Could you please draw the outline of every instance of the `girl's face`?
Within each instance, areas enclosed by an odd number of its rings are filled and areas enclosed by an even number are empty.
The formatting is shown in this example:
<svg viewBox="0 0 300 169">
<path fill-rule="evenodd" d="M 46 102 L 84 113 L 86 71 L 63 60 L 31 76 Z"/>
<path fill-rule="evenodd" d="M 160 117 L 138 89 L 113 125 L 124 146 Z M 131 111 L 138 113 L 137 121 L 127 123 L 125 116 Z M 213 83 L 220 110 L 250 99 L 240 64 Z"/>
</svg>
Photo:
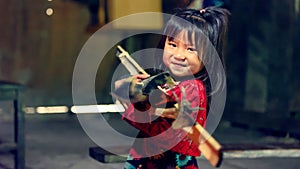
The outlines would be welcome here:
<svg viewBox="0 0 300 169">
<path fill-rule="evenodd" d="M 166 66 L 171 72 L 173 74 L 178 77 L 189 76 L 197 73 L 203 68 L 203 64 L 201 60 L 199 59 L 197 50 L 196 49 L 195 42 L 189 42 L 188 38 L 187 33 L 186 31 L 182 31 L 181 33 L 177 35 L 174 39 L 167 37 L 165 44 L 163 57 L 163 61 Z M 191 38 L 194 39 L 194 36 Z"/>
</svg>

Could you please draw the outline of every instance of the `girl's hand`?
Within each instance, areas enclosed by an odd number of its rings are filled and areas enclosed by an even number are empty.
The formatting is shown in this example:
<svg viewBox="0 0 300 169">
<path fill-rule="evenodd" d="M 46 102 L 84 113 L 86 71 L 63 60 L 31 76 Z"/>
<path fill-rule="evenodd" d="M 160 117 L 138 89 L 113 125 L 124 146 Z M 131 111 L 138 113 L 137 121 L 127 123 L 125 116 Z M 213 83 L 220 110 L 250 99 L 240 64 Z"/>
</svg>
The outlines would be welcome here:
<svg viewBox="0 0 300 169">
<path fill-rule="evenodd" d="M 145 101 L 147 98 L 147 96 L 143 94 L 142 89 L 143 83 L 142 85 L 141 81 L 149 77 L 151 75 L 141 74 L 136 74 L 138 75 L 134 75 L 127 78 L 122 79 L 115 81 L 114 85 L 115 89 L 115 94 L 119 97 L 129 101 L 129 99 L 131 103 L 137 103 L 135 102 Z"/>
<path fill-rule="evenodd" d="M 137 102 L 141 102 L 147 100 L 148 96 L 143 93 L 142 89 L 144 85 L 141 81 L 149 77 L 151 75 L 142 74 L 138 74 L 136 75 L 135 75 L 131 78 L 129 90 L 129 96 L 131 100 L 131 102 L 135 103 Z"/>
<path fill-rule="evenodd" d="M 129 83 L 133 81 L 133 80 L 137 82 L 140 82 L 145 79 L 151 76 L 147 74 L 136 74 L 138 75 L 134 75 L 130 77 L 122 79 L 115 81 L 114 86 L 116 91 L 118 89 L 123 85 L 127 83 Z"/>
<path fill-rule="evenodd" d="M 137 79 L 138 82 L 140 82 L 145 79 L 151 76 L 148 74 L 138 74 L 133 76 L 133 77 Z"/>
<path fill-rule="evenodd" d="M 173 108 L 157 108 L 155 111 L 155 115 L 157 115 L 163 117 L 172 119 L 176 119 L 178 116 L 178 108 L 177 110 L 174 106 Z"/>
</svg>

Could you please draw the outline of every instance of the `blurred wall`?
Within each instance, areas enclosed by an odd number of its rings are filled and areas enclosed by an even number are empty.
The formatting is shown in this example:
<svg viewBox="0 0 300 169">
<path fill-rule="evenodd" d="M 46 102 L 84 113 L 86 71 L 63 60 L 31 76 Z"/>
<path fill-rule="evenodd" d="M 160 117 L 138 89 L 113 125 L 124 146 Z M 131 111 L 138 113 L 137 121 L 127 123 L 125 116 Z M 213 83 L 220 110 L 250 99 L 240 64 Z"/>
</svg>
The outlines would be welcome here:
<svg viewBox="0 0 300 169">
<path fill-rule="evenodd" d="M 230 25 L 227 48 L 226 68 L 228 77 L 228 95 L 226 107 L 226 112 L 229 118 L 232 112 L 250 111 L 264 113 L 270 113 L 275 116 L 290 116 L 290 112 L 299 113 L 300 107 L 300 82 L 298 77 L 300 64 L 299 57 L 299 10 L 299 0 L 278 1 L 268 0 L 264 1 L 258 0 L 230 0 L 229 8 L 232 13 L 230 20 Z M 0 13 L 1 17 L 0 24 L 0 79 L 17 82 L 24 84 L 29 87 L 24 93 L 24 100 L 27 106 L 46 105 L 72 105 L 71 84 L 73 66 L 82 47 L 91 34 L 86 33 L 85 29 L 89 21 L 89 14 L 85 4 L 69 0 L 55 0 L 51 1 L 31 0 L 0 1 Z M 54 14 L 49 16 L 45 13 L 47 8 L 54 8 Z"/>
<path fill-rule="evenodd" d="M 270 0 L 264 1 L 236 1 L 232 0 L 232 20 L 228 44 L 229 48 L 227 64 L 232 74 L 229 84 L 236 82 L 236 88 L 232 89 L 235 94 L 239 93 L 237 98 L 246 98 L 240 100 L 238 104 L 245 109 L 260 112 L 273 111 L 285 112 L 292 110 L 299 110 L 300 106 L 293 103 L 299 102 L 299 98 L 294 93 L 299 93 L 298 80 L 294 78 L 296 72 L 299 72 L 299 66 L 295 65 L 297 58 L 298 49 L 294 47 L 300 44 L 298 42 L 299 36 L 299 11 L 296 11 L 298 3 L 294 0 L 282 1 L 274 1 Z M 235 67 L 232 69 L 229 67 Z"/>
<path fill-rule="evenodd" d="M 300 105 L 300 88 L 299 84 L 300 80 L 298 76 L 300 68 L 299 65 L 299 17 L 299 0 L 278 1 L 270 0 L 261 1 L 257 0 L 248 1 L 244 0 L 231 0 L 230 6 L 232 14 L 228 39 L 228 45 L 226 64 L 227 64 L 228 94 L 225 114 L 225 118 L 234 122 L 241 122 L 253 128 L 265 128 L 283 131 L 291 131 L 299 133 Z"/>
<path fill-rule="evenodd" d="M 44 105 L 50 105 L 71 104 L 71 81 L 73 68 L 75 61 L 82 46 L 90 35 L 83 32 L 88 22 L 88 11 L 83 5 L 70 1 L 56 0 L 52 1 L 42 0 L 13 0 L 9 1 L 0 1 L 0 16 L 1 14 L 0 25 L 1 34 L 0 41 L 0 80 L 4 80 L 16 82 L 24 84 L 28 87 L 24 94 L 24 100 L 27 106 Z M 45 13 L 48 8 L 52 8 L 54 11 L 53 15 L 49 16 Z"/>
</svg>

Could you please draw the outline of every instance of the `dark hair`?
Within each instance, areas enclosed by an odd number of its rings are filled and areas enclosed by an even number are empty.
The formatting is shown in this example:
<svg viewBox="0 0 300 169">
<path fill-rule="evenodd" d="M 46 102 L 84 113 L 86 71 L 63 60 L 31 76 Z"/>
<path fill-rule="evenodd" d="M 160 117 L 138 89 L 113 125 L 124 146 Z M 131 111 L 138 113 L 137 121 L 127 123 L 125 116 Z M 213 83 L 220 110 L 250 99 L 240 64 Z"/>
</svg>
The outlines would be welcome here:
<svg viewBox="0 0 300 169">
<path fill-rule="evenodd" d="M 191 9 L 181 9 L 176 12 L 169 20 L 166 24 L 164 29 L 163 36 L 159 44 L 158 49 L 164 49 L 164 43 L 167 37 L 173 38 L 183 30 L 187 31 L 190 41 L 192 38 L 192 34 L 195 33 L 195 39 L 198 40 L 198 50 L 203 49 L 206 45 L 207 41 L 205 41 L 205 38 L 208 38 L 209 41 L 213 46 L 217 52 L 223 64 L 224 64 L 224 55 L 223 51 L 227 29 L 228 21 L 228 16 L 231 13 L 226 9 L 212 6 L 201 10 Z M 162 64 L 162 62 L 160 61 L 157 63 Z M 160 59 L 162 58 L 158 56 Z"/>
<path fill-rule="evenodd" d="M 188 39 L 191 43 L 194 37 L 196 47 L 198 51 L 200 59 L 201 59 L 205 67 L 198 73 L 194 75 L 197 78 L 201 78 L 205 84 L 207 88 L 208 96 L 210 96 L 215 92 L 221 91 L 225 88 L 226 82 L 225 78 L 220 73 L 213 71 L 219 68 L 223 70 L 224 64 L 224 55 L 223 51 L 226 35 L 228 24 L 228 17 L 231 13 L 226 9 L 212 6 L 204 9 L 199 10 L 193 9 L 182 9 L 177 11 L 167 22 L 164 29 L 163 35 L 159 44 L 158 48 L 163 49 L 166 38 L 175 38 L 182 30 L 187 31 Z M 157 58 L 155 68 L 162 70 L 168 70 L 163 63 L 161 55 L 156 55 Z M 211 87 L 211 82 L 217 84 Z"/>
</svg>

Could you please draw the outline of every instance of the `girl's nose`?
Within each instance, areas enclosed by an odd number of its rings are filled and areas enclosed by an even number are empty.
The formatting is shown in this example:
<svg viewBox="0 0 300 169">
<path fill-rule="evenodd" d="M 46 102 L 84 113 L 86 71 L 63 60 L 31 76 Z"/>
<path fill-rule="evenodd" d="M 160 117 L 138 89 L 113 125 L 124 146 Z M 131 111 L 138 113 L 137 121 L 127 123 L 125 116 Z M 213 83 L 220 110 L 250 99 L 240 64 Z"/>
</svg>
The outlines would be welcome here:
<svg viewBox="0 0 300 169">
<path fill-rule="evenodd" d="M 174 56 L 175 59 L 183 61 L 184 59 L 185 61 L 185 57 L 184 53 L 180 52 L 177 52 Z"/>
</svg>

